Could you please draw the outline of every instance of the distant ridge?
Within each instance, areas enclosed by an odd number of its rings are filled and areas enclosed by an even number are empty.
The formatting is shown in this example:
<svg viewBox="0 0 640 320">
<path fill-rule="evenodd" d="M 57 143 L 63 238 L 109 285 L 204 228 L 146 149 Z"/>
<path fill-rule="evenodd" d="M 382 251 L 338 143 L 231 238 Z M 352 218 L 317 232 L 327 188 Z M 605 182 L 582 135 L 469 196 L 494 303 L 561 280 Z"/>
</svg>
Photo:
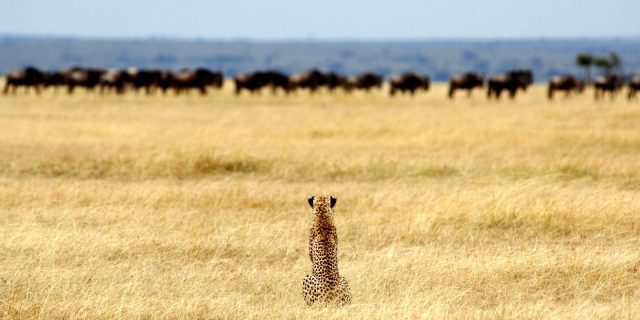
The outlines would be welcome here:
<svg viewBox="0 0 640 320">
<path fill-rule="evenodd" d="M 473 70 L 487 74 L 500 73 L 512 68 L 528 68 L 533 69 L 536 81 L 544 81 L 554 75 L 568 73 L 583 74 L 574 64 L 575 54 L 583 52 L 605 55 L 615 51 L 621 56 L 625 74 L 640 74 L 640 37 L 614 38 L 518 39 L 462 40 L 457 39 L 411 40 L 255 40 L 226 40 L 158 38 L 140 38 L 118 39 L 0 35 L 0 74 L 29 65 L 45 69 L 61 69 L 77 65 L 116 68 L 128 67 L 177 69 L 200 66 L 222 71 L 228 76 L 259 69 L 277 69 L 290 74 L 315 67 L 348 75 L 370 70 L 389 76 L 411 70 L 428 74 L 436 81 L 447 80 L 451 75 Z"/>
</svg>

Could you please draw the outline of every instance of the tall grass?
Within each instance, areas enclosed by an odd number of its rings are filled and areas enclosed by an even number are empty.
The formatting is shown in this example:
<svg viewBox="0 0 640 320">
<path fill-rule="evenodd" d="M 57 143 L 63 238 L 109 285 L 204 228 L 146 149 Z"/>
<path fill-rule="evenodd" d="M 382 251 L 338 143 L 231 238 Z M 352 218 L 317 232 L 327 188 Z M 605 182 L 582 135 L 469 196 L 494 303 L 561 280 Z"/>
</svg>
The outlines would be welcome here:
<svg viewBox="0 0 640 320">
<path fill-rule="evenodd" d="M 443 84 L 428 94 L 390 99 L 383 93 L 349 95 L 233 96 L 230 90 L 207 96 L 104 96 L 87 93 L 70 96 L 52 93 L 0 97 L 0 318 L 183 318 L 350 318 L 487 318 L 638 318 L 640 308 L 640 104 L 623 100 L 593 102 L 592 94 L 547 102 L 541 86 L 512 101 L 487 102 L 481 94 L 447 101 Z M 340 270 L 351 284 L 354 304 L 343 308 L 308 308 L 301 297 L 301 280 L 310 271 L 306 240 L 311 217 L 305 198 L 308 194 L 336 194 Z"/>
</svg>

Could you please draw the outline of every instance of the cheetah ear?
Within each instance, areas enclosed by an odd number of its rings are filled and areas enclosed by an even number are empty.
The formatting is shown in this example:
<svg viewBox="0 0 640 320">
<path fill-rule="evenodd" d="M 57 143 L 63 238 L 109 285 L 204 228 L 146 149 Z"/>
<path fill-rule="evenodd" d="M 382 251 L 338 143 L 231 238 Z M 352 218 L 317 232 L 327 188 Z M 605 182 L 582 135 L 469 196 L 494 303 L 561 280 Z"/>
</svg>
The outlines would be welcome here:
<svg viewBox="0 0 640 320">
<path fill-rule="evenodd" d="M 330 199 L 330 208 L 333 208 L 335 205 L 337 201 L 337 198 L 333 196 L 331 196 Z"/>
<path fill-rule="evenodd" d="M 310 196 L 308 199 L 308 202 L 311 208 L 312 207 L 313 209 L 314 196 Z"/>
</svg>

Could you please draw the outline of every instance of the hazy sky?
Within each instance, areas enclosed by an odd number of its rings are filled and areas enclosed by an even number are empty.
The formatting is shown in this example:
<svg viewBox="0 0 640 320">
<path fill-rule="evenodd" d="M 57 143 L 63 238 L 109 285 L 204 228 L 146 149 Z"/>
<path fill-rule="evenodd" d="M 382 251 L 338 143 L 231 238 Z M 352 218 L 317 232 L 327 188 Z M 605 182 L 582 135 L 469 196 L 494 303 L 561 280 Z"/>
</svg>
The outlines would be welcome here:
<svg viewBox="0 0 640 320">
<path fill-rule="evenodd" d="M 387 1 L 367 0 L 324 0 L 318 1 L 284 0 L 276 1 L 254 0 L 201 1 L 187 0 L 164 1 L 154 0 L 106 0 L 100 1 L 78 0 L 0 0 L 0 34 L 25 35 L 51 35 L 105 37 L 170 37 L 226 39 L 240 38 L 263 39 L 432 39 L 453 38 L 586 37 L 640 36 L 640 0 L 437 0 L 391 0 Z"/>
</svg>

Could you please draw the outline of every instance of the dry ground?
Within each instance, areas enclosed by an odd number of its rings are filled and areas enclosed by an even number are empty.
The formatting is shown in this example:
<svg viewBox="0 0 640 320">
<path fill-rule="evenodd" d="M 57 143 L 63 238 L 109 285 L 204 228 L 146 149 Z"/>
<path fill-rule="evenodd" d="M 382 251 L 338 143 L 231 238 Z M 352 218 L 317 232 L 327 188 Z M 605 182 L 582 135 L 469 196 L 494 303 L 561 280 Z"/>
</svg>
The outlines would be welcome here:
<svg viewBox="0 0 640 320">
<path fill-rule="evenodd" d="M 540 85 L 515 101 L 487 102 L 481 93 L 448 101 L 443 84 L 426 94 L 390 100 L 385 94 L 331 95 L 273 97 L 269 95 L 234 97 L 228 91 L 207 96 L 160 97 L 129 94 L 123 97 L 80 94 L 70 97 L 63 94 L 0 96 L 0 318 L 159 318 L 182 319 L 205 318 L 387 318 L 561 318 L 640 318 L 640 101 L 630 103 L 622 99 L 594 103 L 591 91 L 581 97 L 547 102 Z M 355 302 L 346 308 L 309 308 L 303 303 L 300 280 L 311 270 L 306 245 L 310 216 L 308 194 L 336 194 L 341 273 L 349 279 Z"/>
</svg>

